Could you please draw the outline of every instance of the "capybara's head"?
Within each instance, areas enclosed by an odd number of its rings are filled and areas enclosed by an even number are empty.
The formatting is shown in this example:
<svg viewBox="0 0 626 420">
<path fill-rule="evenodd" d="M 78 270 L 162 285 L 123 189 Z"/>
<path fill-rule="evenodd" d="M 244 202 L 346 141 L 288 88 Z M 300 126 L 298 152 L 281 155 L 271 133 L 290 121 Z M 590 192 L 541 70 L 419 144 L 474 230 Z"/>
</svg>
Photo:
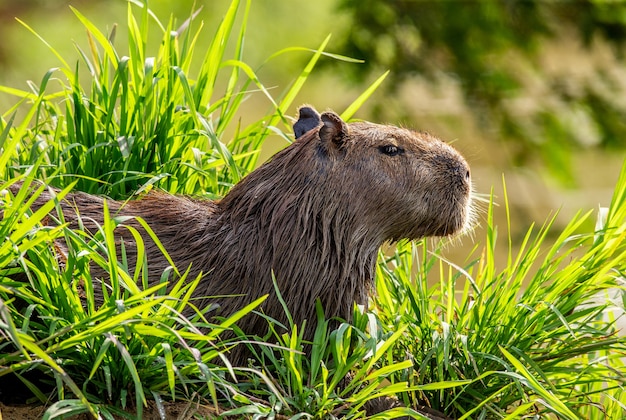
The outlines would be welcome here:
<svg viewBox="0 0 626 420">
<path fill-rule="evenodd" d="M 364 122 L 346 123 L 334 112 L 319 113 L 307 106 L 299 109 L 299 119 L 294 126 L 296 141 L 238 183 L 220 203 L 220 212 L 228 218 L 228 223 L 238 237 L 245 236 L 256 245 L 254 253 L 262 252 L 269 255 L 268 265 L 287 282 L 314 270 L 322 269 L 329 279 L 372 279 L 376 253 L 382 243 L 404 239 L 417 239 L 429 236 L 447 236 L 461 231 L 471 223 L 471 182 L 468 164 L 460 154 L 450 146 L 430 135 L 392 126 Z"/>
<path fill-rule="evenodd" d="M 452 147 L 429 134 L 396 127 L 365 122 L 346 123 L 334 112 L 326 112 L 319 115 L 314 109 L 305 106 L 299 109 L 299 119 L 294 126 L 295 135 L 302 148 L 308 149 L 299 165 L 308 171 L 308 177 L 325 178 L 325 191 L 318 192 L 330 195 L 343 206 L 357 209 L 353 216 L 360 218 L 369 229 L 376 230 L 385 240 L 414 239 L 430 236 L 445 236 L 464 230 L 471 222 L 471 182 L 469 166 L 463 157 Z"/>
</svg>

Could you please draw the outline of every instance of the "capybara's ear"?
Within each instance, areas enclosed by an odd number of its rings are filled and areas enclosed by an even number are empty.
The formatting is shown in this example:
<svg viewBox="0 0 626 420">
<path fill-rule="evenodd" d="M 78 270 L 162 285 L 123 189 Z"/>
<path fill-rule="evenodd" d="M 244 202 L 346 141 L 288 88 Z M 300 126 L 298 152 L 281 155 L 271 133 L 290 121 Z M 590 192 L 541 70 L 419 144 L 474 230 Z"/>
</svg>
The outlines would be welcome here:
<svg viewBox="0 0 626 420">
<path fill-rule="evenodd" d="M 347 125 L 338 115 L 333 112 L 326 112 L 321 115 L 321 119 L 323 123 L 322 127 L 320 128 L 319 135 L 323 143 L 328 146 L 333 145 L 338 148 L 340 148 L 349 134 L 349 129 Z"/>
<path fill-rule="evenodd" d="M 307 132 L 319 126 L 321 122 L 320 116 L 316 110 L 311 107 L 307 106 L 302 106 L 299 110 L 299 118 L 297 122 L 293 126 L 295 138 L 297 139 Z"/>
</svg>

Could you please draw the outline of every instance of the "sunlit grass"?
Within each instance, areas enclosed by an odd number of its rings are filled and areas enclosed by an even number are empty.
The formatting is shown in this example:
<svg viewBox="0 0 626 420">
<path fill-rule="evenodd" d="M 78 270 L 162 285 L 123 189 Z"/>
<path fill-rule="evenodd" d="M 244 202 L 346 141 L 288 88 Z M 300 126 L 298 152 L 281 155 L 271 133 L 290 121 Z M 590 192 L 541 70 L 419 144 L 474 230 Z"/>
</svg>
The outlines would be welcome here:
<svg viewBox="0 0 626 420">
<path fill-rule="evenodd" d="M 128 2 L 127 36 L 128 52 L 115 49 L 115 38 L 124 35 L 119 28 L 104 34 L 77 10 L 72 9 L 87 31 L 89 50 L 76 46 L 82 59 L 78 64 L 69 63 L 44 40 L 59 61 L 59 67 L 49 70 L 38 85 L 30 82 L 31 92 L 0 86 L 1 91 L 22 99 L 3 114 L 2 135 L 5 150 L 17 153 L 4 153 L 0 161 L 0 176 L 16 175 L 40 159 L 37 176 L 56 186 L 65 186 L 74 181 L 80 190 L 119 198 L 154 186 L 172 192 L 220 197 L 244 175 L 255 167 L 260 147 L 269 135 L 291 125 L 287 112 L 327 46 L 329 38 L 325 39 L 317 50 L 294 48 L 277 52 L 269 59 L 295 51 L 309 50 L 311 58 L 295 81 L 276 97 L 271 94 L 251 67 L 242 60 L 249 2 L 232 1 L 206 52 L 196 49 L 198 38 L 209 35 L 195 14 L 178 25 L 172 18 L 164 24 L 139 2 Z M 268 113 L 250 125 L 240 126 L 238 110 L 252 94 L 265 98 Z M 149 50 L 148 38 L 155 30 L 162 39 L 156 51 Z M 19 124 L 14 124 L 12 117 L 17 109 L 26 106 L 27 114 Z M 346 112 L 353 113 L 372 91 L 367 91 Z M 240 14 L 244 16 L 239 28 L 236 23 Z M 334 59 L 353 60 L 330 54 Z M 36 36 L 36 30 L 22 24 Z M 236 42 L 231 51 L 229 40 Z"/>
<path fill-rule="evenodd" d="M 29 399 L 47 405 L 46 418 L 87 412 L 105 417 L 142 418 L 146 402 L 197 400 L 216 414 L 256 417 L 283 415 L 307 418 L 362 418 L 367 404 L 378 397 L 395 396 L 406 405 L 376 416 L 390 419 L 402 414 L 420 418 L 414 408 L 423 404 L 460 418 L 519 418 L 524 416 L 622 419 L 626 414 L 624 384 L 626 340 L 614 323 L 624 310 L 623 280 L 626 269 L 626 168 L 617 182 L 613 201 L 595 231 L 583 231 L 592 213 L 579 214 L 555 237 L 553 219 L 529 230 L 516 256 L 509 252 L 504 267 L 496 266 L 496 242 L 501 231 L 493 222 L 495 211 L 508 212 L 508 206 L 487 206 L 486 237 L 479 239 L 468 264 L 449 263 L 426 243 L 400 243 L 394 256 L 381 255 L 376 274 L 377 294 L 370 308 L 355 308 L 353 323 L 325 320 L 320 310 L 314 343 L 303 341 L 303 325 L 289 324 L 285 333 L 269 318 L 270 334 L 266 337 L 246 337 L 235 324 L 261 302 L 254 302 L 227 319 L 213 319 L 210 308 L 196 309 L 191 295 L 199 279 L 182 274 L 171 285 L 165 272 L 162 283 L 148 288 L 140 234 L 123 220 L 109 214 L 96 232 L 68 228 L 55 209 L 58 200 L 74 189 L 121 198 L 156 187 L 170 192 L 219 197 L 256 166 L 260 148 L 271 133 L 289 140 L 291 122 L 287 116 L 298 93 L 322 56 L 351 61 L 325 52 L 329 38 L 316 49 L 291 48 L 274 53 L 264 65 L 270 65 L 275 56 L 306 50 L 311 58 L 279 96 L 268 90 L 242 56 L 250 3 L 233 0 L 214 34 L 208 35 L 196 16 L 184 22 L 162 22 L 138 2 L 129 3 L 126 27 L 104 34 L 77 10 L 73 11 L 88 33 L 89 50 L 80 50 L 80 64 L 68 63 L 50 46 L 60 63 L 27 92 L 1 86 L 0 91 L 17 98 L 16 105 L 3 113 L 0 127 L 0 383 L 19 382 L 27 386 Z M 263 97 L 268 111 L 261 120 L 243 127 L 238 112 L 250 94 Z M 113 237 L 113 229 L 128 229 L 137 243 L 139 264 L 130 267 Z M 249 344 L 255 356 L 248 366 L 232 367 L 227 359 L 230 348 Z M 32 181 L 36 178 L 60 188 L 54 199 L 38 209 L 28 210 L 32 201 L 48 187 Z M 383 74 L 341 114 L 348 120 L 385 78 Z M 201 36 L 212 36 L 209 49 L 199 53 L 195 46 Z M 129 51 L 118 51 L 112 40 L 127 35 Z M 146 40 L 156 30 L 162 42 L 154 50 Z M 156 244 L 159 237 L 142 220 L 137 221 Z M 107 278 L 93 279 L 91 267 L 101 267 Z M 94 287 L 104 287 L 104 302 L 95 301 Z M 603 298 L 608 291 L 622 299 L 617 305 Z M 20 182 L 21 187 L 10 194 L 8 187 Z"/>
<path fill-rule="evenodd" d="M 495 247 L 499 230 L 493 224 L 494 205 L 489 205 L 484 245 L 466 267 L 460 268 L 442 259 L 423 245 L 401 244 L 394 256 L 378 266 L 376 312 L 387 329 L 407 328 L 407 333 L 394 351 L 393 359 L 408 357 L 414 361 L 413 369 L 400 373 L 399 378 L 416 385 L 472 379 L 471 383 L 449 390 L 438 389 L 422 390 L 407 397 L 407 401 L 420 401 L 461 418 L 487 417 L 512 418 L 531 413 L 542 415 L 553 414 L 561 418 L 623 418 L 626 408 L 623 402 L 625 379 L 626 336 L 616 326 L 616 318 L 624 315 L 624 274 L 626 270 L 626 166 L 617 184 L 607 220 L 594 232 L 581 232 L 580 228 L 592 213 L 576 215 L 551 244 L 546 238 L 555 218 L 550 219 L 538 229 L 529 229 L 517 255 L 509 254 L 506 266 L 496 267 Z M 439 273 L 440 281 L 435 285 L 428 285 L 429 273 Z M 608 292 L 622 297 L 621 303 L 605 299 Z"/>
<path fill-rule="evenodd" d="M 14 198 L 7 191 L 3 198 L 4 219 L 0 220 L 0 227 L 10 227 L 0 250 L 4 263 L 0 269 L 2 336 L 0 356 L 0 376 L 7 382 L 13 373 L 31 389 L 34 397 L 44 404 L 50 398 L 39 384 L 28 380 L 33 371 L 48 372 L 56 383 L 52 384 L 59 402 L 49 410 L 68 410 L 72 413 L 85 411 L 107 413 L 107 407 L 94 408 L 93 403 L 107 403 L 124 408 L 135 407 L 139 418 L 147 397 L 153 399 L 191 397 L 198 387 L 220 387 L 222 368 L 215 369 L 215 362 L 233 343 L 219 341 L 219 335 L 238 319 L 260 303 L 260 299 L 220 323 L 209 324 L 201 311 L 190 317 L 182 314 L 192 307 L 190 297 L 200 278 L 188 280 L 185 272 L 165 294 L 166 282 L 144 289 L 140 287 L 143 274 L 134 267 L 126 267 L 109 251 L 115 248 L 112 231 L 119 222 L 105 214 L 105 222 L 95 236 L 81 230 L 70 230 L 64 226 L 48 228 L 43 220 L 55 204 L 53 200 L 34 213 L 30 213 L 24 205 L 28 185 L 24 185 Z M 103 302 L 95 302 L 93 288 L 101 282 L 90 275 L 89 264 L 97 264 L 107 269 L 110 276 Z M 23 272 L 23 281 L 12 280 L 13 274 Z M 59 200 L 67 190 L 56 195 Z M 201 331 L 199 326 L 210 327 Z"/>
</svg>

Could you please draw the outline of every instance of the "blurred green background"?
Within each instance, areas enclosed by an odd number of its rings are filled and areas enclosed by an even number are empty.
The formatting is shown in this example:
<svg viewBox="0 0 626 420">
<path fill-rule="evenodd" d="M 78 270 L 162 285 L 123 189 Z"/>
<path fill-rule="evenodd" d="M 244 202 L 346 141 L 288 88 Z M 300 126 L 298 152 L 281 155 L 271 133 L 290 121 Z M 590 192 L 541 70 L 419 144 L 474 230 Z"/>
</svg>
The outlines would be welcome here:
<svg viewBox="0 0 626 420">
<path fill-rule="evenodd" d="M 557 224 L 567 222 L 578 209 L 586 210 L 608 205 L 626 151 L 626 69 L 624 62 L 626 31 L 626 4 L 619 2 L 582 1 L 570 2 L 511 1 L 412 1 L 346 0 L 290 1 L 269 0 L 252 2 L 243 60 L 257 70 L 264 84 L 280 91 L 296 76 L 310 55 L 303 53 L 286 54 L 265 64 L 266 59 L 280 49 L 293 46 L 316 48 L 328 34 L 333 34 L 327 51 L 365 60 L 361 65 L 326 58 L 313 74 L 296 102 L 312 104 L 319 109 L 331 108 L 341 111 L 378 76 L 388 69 L 392 71 L 382 87 L 356 116 L 360 118 L 392 123 L 430 132 L 454 144 L 469 160 L 477 192 L 488 194 L 493 187 L 498 201 L 503 204 L 502 178 L 504 174 L 512 213 L 514 239 L 524 234 L 533 221 L 541 223 L 554 211 L 561 209 Z M 122 0 L 67 1 L 63 0 L 0 0 L 0 85 L 28 90 L 28 79 L 38 83 L 47 70 L 60 64 L 48 48 L 16 20 L 16 16 L 36 31 L 66 58 L 79 57 L 74 44 L 87 48 L 87 35 L 69 7 L 75 7 L 103 30 L 111 32 L 117 23 L 124 32 L 127 2 Z M 172 13 L 181 24 L 194 8 L 203 7 L 198 17 L 209 28 L 217 26 L 230 1 L 154 0 L 148 5 L 163 21 Z M 252 93 L 240 118 L 253 121 L 270 106 L 261 95 Z M 264 148 L 265 158 L 286 144 L 278 136 Z M 6 110 L 17 101 L 4 93 L 0 97 L 0 110 Z M 116 36 L 116 45 L 125 42 L 125 34 Z M 199 46 L 207 46 L 210 40 L 206 39 Z"/>
</svg>

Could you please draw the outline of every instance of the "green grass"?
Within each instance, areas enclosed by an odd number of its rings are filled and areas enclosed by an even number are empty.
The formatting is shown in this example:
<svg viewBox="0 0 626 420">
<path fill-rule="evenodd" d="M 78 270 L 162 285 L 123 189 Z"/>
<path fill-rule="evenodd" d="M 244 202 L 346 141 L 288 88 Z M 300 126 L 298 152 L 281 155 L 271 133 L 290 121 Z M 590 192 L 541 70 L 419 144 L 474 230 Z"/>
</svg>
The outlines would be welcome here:
<svg viewBox="0 0 626 420">
<path fill-rule="evenodd" d="M 528 232 L 517 255 L 508 254 L 503 268 L 496 265 L 497 228 L 493 222 L 494 211 L 509 211 L 489 205 L 486 216 L 487 233 L 464 263 L 447 262 L 429 242 L 399 244 L 394 255 L 380 255 L 376 280 L 378 294 L 367 308 L 355 308 L 354 320 L 331 330 L 320 312 L 314 344 L 302 342 L 302 325 L 290 325 L 289 332 L 280 334 L 269 319 L 270 336 L 222 338 L 226 328 L 237 332 L 236 321 L 260 304 L 255 301 L 227 319 L 213 320 L 209 309 L 195 309 L 191 297 L 198 280 L 183 276 L 166 295 L 166 283 L 147 288 L 145 261 L 128 267 L 123 251 L 114 246 L 112 231 L 122 221 L 111 215 L 95 234 L 50 223 L 57 201 L 74 188 L 122 199 L 155 187 L 176 193 L 219 197 L 255 167 L 263 142 L 272 134 L 289 140 L 294 101 L 322 56 L 351 61 L 325 52 L 328 38 L 316 49 L 290 48 L 270 56 L 264 66 L 280 55 L 306 51 L 311 55 L 300 73 L 275 97 L 242 56 L 250 3 L 233 0 L 212 35 L 193 17 L 182 23 L 161 21 L 137 1 L 129 3 L 125 32 L 102 33 L 81 12 L 73 11 L 88 32 L 89 50 L 79 50 L 81 61 L 69 64 L 50 46 L 60 63 L 27 92 L 0 86 L 0 91 L 17 99 L 0 121 L 0 383 L 24 383 L 29 401 L 47 404 L 46 419 L 87 412 L 104 417 L 142 418 L 147 399 L 161 406 L 167 401 L 198 401 L 215 414 L 243 415 L 253 418 L 286 416 L 296 418 L 362 418 L 365 403 L 379 396 L 395 395 L 408 406 L 375 416 L 387 419 L 402 414 L 420 418 L 410 407 L 425 404 L 457 418 L 624 418 L 626 338 L 616 331 L 615 317 L 623 313 L 626 264 L 626 165 L 606 215 L 595 231 L 584 231 L 591 213 L 579 214 L 552 240 L 554 218 Z M 229 366 L 228 349 L 251 341 L 266 341 L 268 346 L 253 346 L 257 361 L 242 367 Z M 246 126 L 240 122 L 243 102 L 254 95 L 268 103 L 264 117 Z M 103 304 L 95 302 L 89 265 L 102 267 L 111 275 Z M 45 188 L 32 179 L 62 188 L 55 198 L 35 212 L 28 206 Z M 385 78 L 384 74 L 341 114 L 348 119 Z M 211 36 L 210 48 L 200 53 L 195 43 L 202 36 Z M 128 50 L 118 51 L 111 40 L 126 35 Z M 603 297 L 611 289 L 622 298 L 616 305 Z M 17 181 L 23 184 L 15 196 L 6 190 Z M 148 42 L 155 30 L 162 40 L 157 46 Z M 133 231 L 140 250 L 143 238 Z"/>
<path fill-rule="evenodd" d="M 271 133 L 279 132 L 288 141 L 278 126 L 291 127 L 287 114 L 297 95 L 321 56 L 325 54 L 337 59 L 356 61 L 323 52 L 330 39 L 325 39 L 318 49 L 292 48 L 275 53 L 268 60 L 296 51 L 310 51 L 312 57 L 292 84 L 276 97 L 264 86 L 254 70 L 243 61 L 243 47 L 250 2 L 232 1 L 207 50 L 200 58 L 196 44 L 199 38 L 207 35 L 202 24 L 195 21 L 194 15 L 179 25 L 172 19 L 162 24 L 141 2 L 128 2 L 127 35 L 128 51 L 117 51 L 114 43 L 121 31 L 115 30 L 108 34 L 103 33 L 78 11 L 72 9 L 87 31 L 89 51 L 76 46 L 82 60 L 75 65 L 68 63 L 50 46 L 60 65 L 46 73 L 39 85 L 31 84 L 30 92 L 2 86 L 0 90 L 21 99 L 3 114 L 1 143 L 7 151 L 0 160 L 1 176 L 14 176 L 41 159 L 37 176 L 48 180 L 54 186 L 64 186 L 75 181 L 79 190 L 120 198 L 155 185 L 167 191 L 189 194 L 222 195 L 245 174 L 255 167 L 260 147 Z M 240 125 L 238 110 L 251 95 L 265 97 L 268 113 L 246 127 Z M 14 126 L 13 114 L 20 108 L 29 110 L 20 124 Z M 148 38 L 155 30 L 161 37 L 161 43 L 151 50 Z M 371 92 L 367 92 L 346 111 L 353 113 Z M 236 28 L 237 14 L 243 14 L 241 27 Z M 228 47 L 229 42 L 236 42 L 232 52 Z M 24 23 L 25 28 L 38 35 Z"/>
<path fill-rule="evenodd" d="M 105 416 L 115 412 L 115 407 L 136 407 L 138 418 L 147 396 L 152 399 L 190 397 L 197 387 L 206 387 L 214 394 L 224 380 L 217 369 L 208 368 L 232 343 L 216 341 L 221 333 L 240 317 L 252 310 L 260 301 L 253 303 L 219 324 L 208 324 L 200 310 L 193 318 L 182 316 L 183 309 L 190 306 L 190 296 L 199 279 L 188 279 L 183 275 L 169 295 L 164 293 L 166 282 L 151 288 L 140 287 L 145 267 L 125 267 L 115 255 L 112 233 L 117 220 L 107 217 L 99 233 L 92 236 L 81 230 L 73 231 L 65 227 L 47 228 L 41 221 L 54 206 L 53 200 L 36 213 L 25 212 L 26 186 L 13 199 L 8 193 L 4 199 L 4 218 L 1 225 L 4 239 L 0 252 L 2 256 L 0 313 L 2 332 L 0 344 L 0 377 L 15 373 L 31 390 L 34 398 L 44 403 L 51 397 L 40 389 L 41 384 L 31 383 L 28 378 L 34 370 L 48 374 L 56 390 L 53 398 L 60 400 L 47 411 L 53 414 L 62 408 L 71 412 L 99 412 Z M 111 275 L 110 289 L 103 305 L 96 305 L 88 263 L 106 267 Z M 24 272 L 24 281 L 14 281 L 8 277 L 17 272 Z M 62 251 L 50 243 L 61 238 L 67 249 Z M 111 404 L 111 408 L 95 406 L 93 402 Z M 208 325 L 212 328 L 203 333 L 197 328 Z"/>
<path fill-rule="evenodd" d="M 624 316 L 626 258 L 626 165 L 617 185 L 607 220 L 594 232 L 580 233 L 580 226 L 591 216 L 591 212 L 574 217 L 553 243 L 547 243 L 547 235 L 552 227 L 554 217 L 538 229 L 529 229 L 517 255 L 508 254 L 506 267 L 496 268 L 495 249 L 497 229 L 493 224 L 493 203 L 488 208 L 485 244 L 463 268 L 444 260 L 424 245 L 418 250 L 415 244 L 400 244 L 395 255 L 378 266 L 376 312 L 387 329 L 407 328 L 405 339 L 395 348 L 392 359 L 411 357 L 414 369 L 400 373 L 397 377 L 416 386 L 444 381 L 473 380 L 468 384 L 444 393 L 437 389 L 419 392 L 411 398 L 424 400 L 444 412 L 463 418 L 485 417 L 512 418 L 523 413 L 554 414 L 561 418 L 622 418 L 626 412 L 624 400 L 626 342 L 623 331 L 618 333 L 614 313 Z M 610 289 L 621 296 L 621 302 L 610 302 L 605 295 Z M 433 272 L 440 276 L 437 285 L 429 285 L 428 279 Z"/>
</svg>

